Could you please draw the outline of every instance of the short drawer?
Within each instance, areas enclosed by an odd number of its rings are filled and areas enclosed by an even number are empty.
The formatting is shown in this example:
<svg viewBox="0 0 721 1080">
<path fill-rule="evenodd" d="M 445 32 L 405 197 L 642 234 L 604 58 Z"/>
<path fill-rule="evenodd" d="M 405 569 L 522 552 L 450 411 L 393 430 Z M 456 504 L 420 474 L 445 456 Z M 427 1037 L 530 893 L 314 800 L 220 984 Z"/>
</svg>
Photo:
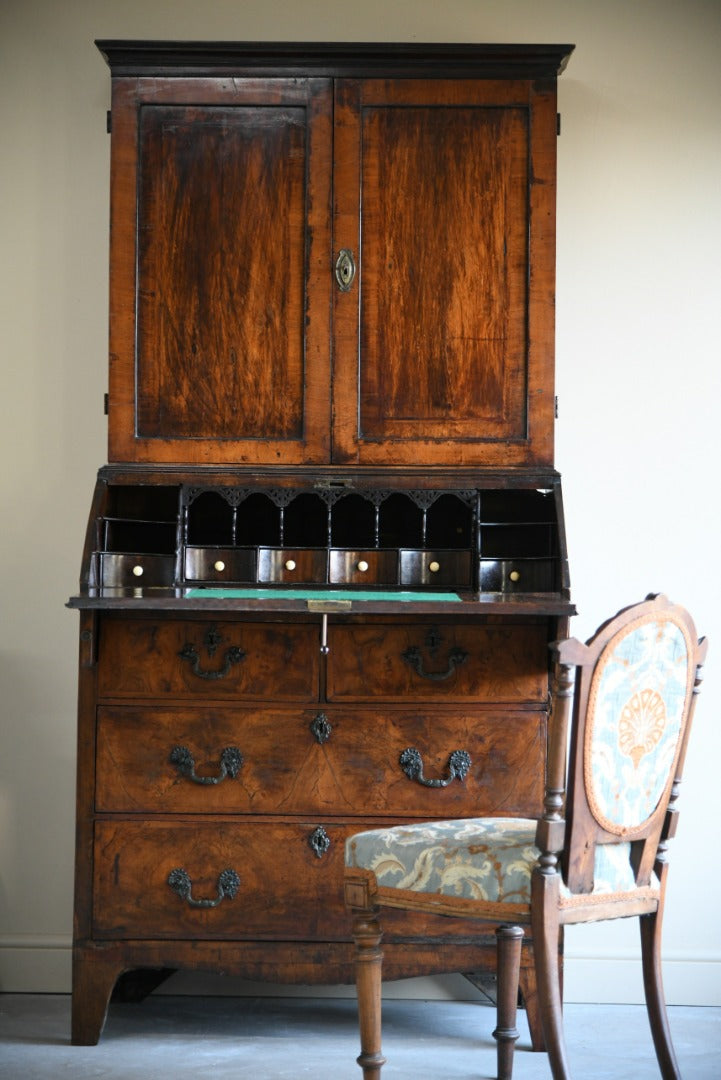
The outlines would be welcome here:
<svg viewBox="0 0 721 1080">
<path fill-rule="evenodd" d="M 93 911 L 93 935 L 98 938 L 169 939 L 237 939 L 336 940 L 349 938 L 349 920 L 343 904 L 342 882 L 345 838 L 359 827 L 311 821 L 304 823 L 257 823 L 220 818 L 209 821 L 186 820 L 181 822 L 102 820 L 95 825 Z"/>
<path fill-rule="evenodd" d="M 208 699 L 227 698 L 313 700 L 318 696 L 318 627 L 310 624 L 277 625 L 203 620 L 149 620 L 108 616 L 101 621 L 98 652 L 98 692 L 101 697 L 161 697 L 170 696 Z"/>
<path fill-rule="evenodd" d="M 452 586 L 467 588 L 471 586 L 471 557 L 469 551 L 447 550 L 438 550 L 432 551 L 407 549 L 400 552 L 400 576 L 401 584 L 411 586 Z"/>
<path fill-rule="evenodd" d="M 398 580 L 398 553 L 393 551 L 332 549 L 329 554 L 329 579 L 332 584 L 396 584 Z"/>
<path fill-rule="evenodd" d="M 133 707 L 129 705 L 98 709 L 96 769 L 96 811 L 106 813 L 280 814 L 388 814 L 428 818 L 502 813 L 532 816 L 540 813 L 542 806 L 546 727 L 545 711 L 423 710 L 389 706 L 383 709 L 175 709 Z"/>
<path fill-rule="evenodd" d="M 516 558 L 512 559 L 481 559 L 481 591 L 510 593 L 523 592 L 540 592 L 553 591 L 556 587 L 557 562 L 552 559 L 531 559 Z"/>
<path fill-rule="evenodd" d="M 140 588 L 157 587 L 171 587 L 174 583 L 174 575 L 175 561 L 174 556 L 169 556 L 139 553 L 139 554 L 102 552 L 98 554 L 100 583 L 103 587 L 118 588 L 136 587 Z"/>
<path fill-rule="evenodd" d="M 336 624 L 329 627 L 328 699 L 334 701 L 360 701 L 370 698 L 383 698 L 390 701 L 427 700 L 462 701 L 470 698 L 480 702 L 545 702 L 548 694 L 548 651 L 544 625 L 514 623 L 483 626 L 445 624 L 441 626 L 417 622 L 409 625 L 359 624 Z"/>
<path fill-rule="evenodd" d="M 293 549 L 279 548 L 260 548 L 258 552 L 258 581 L 270 583 L 326 583 L 327 565 L 327 550 L 304 548 Z"/>
<path fill-rule="evenodd" d="M 241 549 L 214 547 L 185 547 L 184 572 L 186 581 L 227 582 L 254 582 L 256 578 L 256 549 Z"/>
</svg>

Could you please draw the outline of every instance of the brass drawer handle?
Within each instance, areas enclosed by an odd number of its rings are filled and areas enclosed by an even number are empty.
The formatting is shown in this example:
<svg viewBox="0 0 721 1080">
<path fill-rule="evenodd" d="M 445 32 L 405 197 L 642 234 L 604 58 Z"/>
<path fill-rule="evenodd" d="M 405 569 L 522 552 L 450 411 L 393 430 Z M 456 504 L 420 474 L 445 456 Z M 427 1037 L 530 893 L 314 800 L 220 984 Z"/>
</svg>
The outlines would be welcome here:
<svg viewBox="0 0 721 1080">
<path fill-rule="evenodd" d="M 220 769 L 217 776 L 200 776 L 196 774 L 194 758 L 187 747 L 178 745 L 172 749 L 169 759 L 180 775 L 200 785 L 216 785 L 220 783 L 227 777 L 235 780 L 243 763 L 243 756 L 238 748 L 230 746 L 223 749 L 220 756 Z"/>
<path fill-rule="evenodd" d="M 330 847 L 331 843 L 330 839 L 325 829 L 321 825 L 314 830 L 307 842 L 318 858 L 322 858 L 326 854 Z"/>
<path fill-rule="evenodd" d="M 402 659 L 413 668 L 420 677 L 433 681 L 442 681 L 450 677 L 457 667 L 465 663 L 468 659 L 468 653 L 460 647 L 455 647 L 449 650 L 448 659 L 448 665 L 446 671 L 427 671 L 424 665 L 423 656 L 419 647 L 411 646 L 401 654 Z"/>
<path fill-rule="evenodd" d="M 450 755 L 448 763 L 449 776 L 445 779 L 426 779 L 423 774 L 423 763 L 421 753 L 414 747 L 408 747 L 400 755 L 399 764 L 408 778 L 426 787 L 435 788 L 445 788 L 455 779 L 464 781 L 472 763 L 469 753 L 463 749 L 454 750 Z"/>
<path fill-rule="evenodd" d="M 186 643 L 177 655 L 182 659 L 188 661 L 194 674 L 200 678 L 214 680 L 225 678 L 230 672 L 233 665 L 239 663 L 245 659 L 245 653 L 239 646 L 230 646 L 225 653 L 222 666 L 217 669 L 201 669 L 201 659 L 199 653 L 192 644 Z"/>
<path fill-rule="evenodd" d="M 218 877 L 217 894 L 216 899 L 195 899 L 192 895 L 192 884 L 189 874 L 182 868 L 175 868 L 168 876 L 167 883 L 190 907 L 205 909 L 217 907 L 225 898 L 234 899 L 240 886 L 240 877 L 234 869 L 228 868 L 222 871 Z"/>
</svg>

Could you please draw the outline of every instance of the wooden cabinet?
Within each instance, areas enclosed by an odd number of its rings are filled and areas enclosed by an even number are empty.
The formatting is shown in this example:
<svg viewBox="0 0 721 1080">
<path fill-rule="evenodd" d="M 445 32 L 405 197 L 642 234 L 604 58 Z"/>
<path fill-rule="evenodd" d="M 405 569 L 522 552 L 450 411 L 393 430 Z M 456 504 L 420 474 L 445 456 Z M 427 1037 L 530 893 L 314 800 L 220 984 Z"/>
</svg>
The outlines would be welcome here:
<svg viewBox="0 0 721 1080">
<path fill-rule="evenodd" d="M 144 77 L 143 57 L 135 59 L 136 75 L 118 73 L 113 82 L 110 459 L 119 461 L 211 463 L 293 463 L 551 465 L 553 453 L 553 346 L 556 105 L 554 75 L 564 53 L 558 49 L 551 65 L 529 57 L 524 78 L 457 78 L 454 64 L 416 56 L 413 70 L 427 68 L 428 77 L 351 77 L 383 62 L 381 51 L 353 63 L 346 77 L 233 77 L 209 51 L 203 75 L 188 68 Z M 238 73 L 252 64 L 253 54 L 237 53 Z M 484 75 L 481 54 L 465 65 Z M 104 46 L 112 65 L 119 50 Z M 390 52 L 384 61 L 388 74 L 394 70 Z"/>
<path fill-rule="evenodd" d="M 102 42 L 112 73 L 109 464 L 100 469 L 89 517 L 79 593 L 69 603 L 80 611 L 78 791 L 72 1040 L 97 1042 L 111 991 L 124 972 L 143 971 L 147 987 L 179 967 L 303 984 L 352 981 L 350 929 L 342 898 L 343 842 L 356 831 L 377 823 L 486 814 L 541 815 L 549 729 L 549 642 L 564 634 L 571 605 L 560 479 L 553 467 L 553 318 L 556 80 L 571 47 L 173 44 Z M 386 976 L 493 970 L 494 930 L 397 912 L 387 921 Z M 540 1037 L 529 964 L 524 953 L 522 981 L 535 1038 Z"/>
</svg>

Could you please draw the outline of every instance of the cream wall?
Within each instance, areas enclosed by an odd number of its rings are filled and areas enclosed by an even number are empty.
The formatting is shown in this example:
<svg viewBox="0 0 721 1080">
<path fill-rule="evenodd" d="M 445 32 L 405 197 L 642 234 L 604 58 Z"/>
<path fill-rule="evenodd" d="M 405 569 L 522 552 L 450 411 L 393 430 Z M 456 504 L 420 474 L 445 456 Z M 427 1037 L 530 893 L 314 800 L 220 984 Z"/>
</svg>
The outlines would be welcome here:
<svg viewBox="0 0 721 1080">
<path fill-rule="evenodd" d="M 76 615 L 63 607 L 75 584 L 95 471 L 106 459 L 102 397 L 106 388 L 108 192 L 108 70 L 92 43 L 97 37 L 155 38 L 575 42 L 578 47 L 558 88 L 564 128 L 559 144 L 557 336 L 558 394 L 557 461 L 564 483 L 574 596 L 580 612 L 572 629 L 583 638 L 618 607 L 659 589 L 688 606 L 712 641 L 707 676 L 687 765 L 680 834 L 674 845 L 665 940 L 667 994 L 672 1003 L 721 1003 L 721 932 L 716 910 L 721 889 L 719 849 L 721 617 L 716 564 L 719 557 L 719 346 L 721 219 L 721 4 L 716 0 L 506 0 L 364 0 L 358 3 L 219 0 L 6 0 L 0 7 L 1 338 L 2 528 L 0 667 L 0 990 L 68 990 L 73 853 Z M 642 995 L 634 925 L 574 929 L 568 933 L 567 997 L 571 1000 L 637 1001 Z M 429 992 L 456 993 L 463 984 L 440 981 Z"/>
</svg>

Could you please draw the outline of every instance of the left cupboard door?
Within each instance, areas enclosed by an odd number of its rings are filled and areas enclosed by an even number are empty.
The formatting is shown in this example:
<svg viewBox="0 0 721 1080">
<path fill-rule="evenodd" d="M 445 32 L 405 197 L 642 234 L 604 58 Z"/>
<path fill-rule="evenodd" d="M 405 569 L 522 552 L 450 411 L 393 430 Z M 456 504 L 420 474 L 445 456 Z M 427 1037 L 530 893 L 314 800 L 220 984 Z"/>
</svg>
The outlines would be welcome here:
<svg viewBox="0 0 721 1080">
<path fill-rule="evenodd" d="M 109 435 L 109 460 L 169 463 L 296 463 L 329 461 L 329 386 L 330 224 L 332 90 L 330 81 L 211 78 L 138 79 L 121 77 L 114 80 L 112 118 Z"/>
</svg>

